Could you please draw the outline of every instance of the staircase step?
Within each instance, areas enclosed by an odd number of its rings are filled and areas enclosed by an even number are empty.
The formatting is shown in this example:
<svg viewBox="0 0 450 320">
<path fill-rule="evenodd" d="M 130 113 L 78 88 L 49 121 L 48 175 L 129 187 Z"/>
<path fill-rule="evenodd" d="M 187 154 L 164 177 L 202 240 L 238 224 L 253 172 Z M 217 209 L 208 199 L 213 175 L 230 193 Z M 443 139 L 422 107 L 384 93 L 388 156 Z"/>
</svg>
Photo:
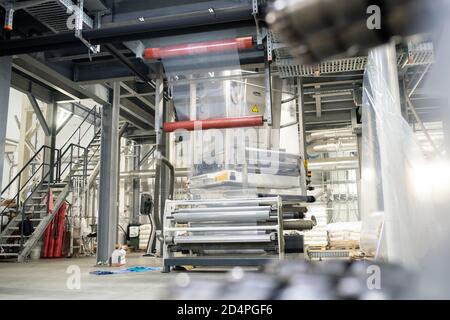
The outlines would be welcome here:
<svg viewBox="0 0 450 320">
<path fill-rule="evenodd" d="M 0 236 L 0 238 L 21 238 L 21 235 L 6 235 L 4 236 Z M 29 238 L 31 236 L 22 236 L 25 238 Z"/>
<path fill-rule="evenodd" d="M 48 205 L 45 203 L 36 203 L 34 204 L 26 204 L 25 207 L 40 207 Z"/>
<path fill-rule="evenodd" d="M 0 253 L 0 256 L 8 257 L 9 256 L 14 257 L 12 256 L 16 257 L 20 254 L 17 253 Z"/>
<path fill-rule="evenodd" d="M 51 183 L 50 186 L 52 188 L 60 187 L 62 188 L 66 186 L 66 183 L 62 182 L 57 182 L 59 183 Z M 48 183 L 44 182 L 42 185 L 47 187 L 48 185 Z"/>
<path fill-rule="evenodd" d="M 0 244 L 0 247 L 20 247 L 20 244 Z"/>
<path fill-rule="evenodd" d="M 38 214 L 45 213 L 48 211 L 46 210 L 39 210 L 35 211 L 29 211 L 25 213 L 27 214 Z"/>
</svg>

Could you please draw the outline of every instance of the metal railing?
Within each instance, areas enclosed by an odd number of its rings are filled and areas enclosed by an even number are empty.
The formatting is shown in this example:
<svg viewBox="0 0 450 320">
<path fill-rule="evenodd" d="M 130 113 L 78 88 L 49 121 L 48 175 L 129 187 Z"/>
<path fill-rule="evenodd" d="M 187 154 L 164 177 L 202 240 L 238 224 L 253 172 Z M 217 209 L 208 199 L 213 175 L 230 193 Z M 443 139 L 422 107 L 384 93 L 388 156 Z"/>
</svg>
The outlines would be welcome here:
<svg viewBox="0 0 450 320">
<path fill-rule="evenodd" d="M 97 133 L 97 120 L 101 118 L 97 118 L 97 110 L 98 108 L 96 104 L 94 107 L 89 110 L 87 114 L 77 128 L 76 128 L 72 134 L 61 147 L 60 149 L 62 150 L 68 145 L 71 143 L 72 139 L 78 135 L 76 143 L 77 145 L 81 145 L 81 142 L 88 132 L 89 132 L 92 128 L 94 137 Z M 93 113 L 94 120 L 83 132 L 83 124 L 86 123 L 89 118 Z"/>
<path fill-rule="evenodd" d="M 68 183 L 70 188 L 75 172 L 82 171 L 81 177 L 76 177 L 87 182 L 87 165 L 101 148 L 97 146 L 92 155 L 88 158 L 89 147 L 98 136 L 100 132 L 97 123 L 100 118 L 97 115 L 97 106 L 93 106 L 80 124 L 62 146 L 60 149 L 53 149 L 49 146 L 43 145 L 31 158 L 2 191 L 1 195 L 3 198 L 6 193 L 10 194 L 13 187 L 17 188 L 16 193 L 13 198 L 7 197 L 15 200 L 15 210 L 16 216 L 21 215 L 20 234 L 20 249 L 21 251 L 25 243 L 24 228 L 24 223 L 27 218 L 34 214 L 34 210 L 28 213 L 26 209 L 32 199 L 38 194 L 43 194 L 45 190 L 43 185 L 47 186 L 46 195 L 41 197 L 46 202 L 41 204 L 49 212 L 50 199 L 49 198 L 51 188 L 56 186 L 59 183 Z M 3 218 L 12 208 L 7 204 L 0 213 L 0 234 L 7 229 L 9 225 L 15 218 L 11 219 L 3 226 Z M 85 148 L 80 145 L 83 139 L 92 128 L 93 130 L 93 137 Z M 94 121 L 85 129 L 82 128 L 84 124 L 93 113 Z M 31 173 L 24 183 L 22 176 L 31 169 Z M 27 187 L 28 192 L 22 204 L 21 202 Z M 71 140 L 77 135 L 77 143 L 71 143 Z M 36 164 L 39 159 L 43 159 L 41 163 Z"/>
<path fill-rule="evenodd" d="M 31 193 L 33 193 L 34 184 L 38 177 L 38 173 L 41 172 L 42 174 L 40 181 L 44 181 L 47 177 L 54 176 L 59 170 L 59 160 L 58 162 L 60 151 L 56 148 L 53 153 L 55 157 L 53 160 L 49 157 L 52 155 L 52 148 L 48 146 L 44 145 L 38 149 L 38 150 L 24 166 L 8 184 L 2 191 L 1 195 L 2 197 L 15 186 L 16 192 L 14 196 L 8 198 L 15 200 L 16 215 L 20 214 L 21 202 L 21 196 L 28 186 L 30 189 Z M 0 219 L 3 223 L 3 218 L 11 209 L 10 205 L 6 205 L 0 213 Z M 23 183 L 23 176 L 28 170 L 32 170 L 30 176 Z M 3 231 L 12 220 L 12 218 L 4 227 L 2 222 L 0 225 L 0 235 Z M 35 162 L 39 157 L 43 159 L 36 169 Z"/>
</svg>

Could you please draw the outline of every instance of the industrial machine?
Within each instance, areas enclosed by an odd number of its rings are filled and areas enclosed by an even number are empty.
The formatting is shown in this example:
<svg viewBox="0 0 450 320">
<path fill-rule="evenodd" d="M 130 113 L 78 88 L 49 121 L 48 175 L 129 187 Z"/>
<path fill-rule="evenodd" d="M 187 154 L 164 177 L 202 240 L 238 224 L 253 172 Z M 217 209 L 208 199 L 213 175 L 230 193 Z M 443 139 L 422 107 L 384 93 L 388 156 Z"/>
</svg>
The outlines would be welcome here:
<svg viewBox="0 0 450 320">
<path fill-rule="evenodd" d="M 165 202 L 164 212 L 153 214 L 157 225 L 156 238 L 156 254 L 163 256 L 165 272 L 169 272 L 171 267 L 187 265 L 196 266 L 260 266 L 285 256 L 285 237 L 289 245 L 289 253 L 302 253 L 303 243 L 299 231 L 312 229 L 316 222 L 312 220 L 304 220 L 305 203 L 314 201 L 314 197 L 307 197 L 301 187 L 306 177 L 302 173 L 303 159 L 297 154 L 289 153 L 279 147 L 279 133 L 281 106 L 280 89 L 272 97 L 270 64 L 262 76 L 245 79 L 240 65 L 239 52 L 253 48 L 255 39 L 247 36 L 233 38 L 228 35 L 202 34 L 181 39 L 160 39 L 156 41 L 144 41 L 143 58 L 149 61 L 160 60 L 166 75 L 174 109 L 174 116 L 170 120 L 160 110 L 154 119 L 164 119 L 154 127 L 160 128 L 165 136 L 175 137 L 176 151 L 171 157 L 172 162 L 179 158 L 190 168 L 188 187 L 189 200 L 174 200 L 169 197 Z"/>
</svg>

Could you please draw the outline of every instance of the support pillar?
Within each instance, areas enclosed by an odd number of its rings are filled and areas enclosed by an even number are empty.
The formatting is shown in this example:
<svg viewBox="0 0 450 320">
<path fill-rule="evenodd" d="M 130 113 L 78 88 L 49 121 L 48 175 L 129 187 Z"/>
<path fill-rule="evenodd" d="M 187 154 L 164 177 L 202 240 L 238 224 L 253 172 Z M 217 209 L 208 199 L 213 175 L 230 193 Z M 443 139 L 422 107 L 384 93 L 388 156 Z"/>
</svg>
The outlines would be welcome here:
<svg viewBox="0 0 450 320">
<path fill-rule="evenodd" d="M 307 160 L 306 149 L 305 124 L 304 126 L 304 114 L 303 110 L 304 106 L 303 85 L 303 82 L 301 77 L 297 77 L 297 116 L 299 139 L 299 153 L 303 162 L 300 165 L 300 186 L 302 195 L 307 195 L 306 181 L 306 177 L 305 160 Z"/>
<path fill-rule="evenodd" d="M 0 184 L 1 190 L 3 185 L 3 170 L 5 154 L 5 146 L 7 125 L 9 104 L 9 100 L 11 77 L 11 73 L 12 57 L 8 56 L 9 57 L 0 57 L 0 112 L 1 116 L 0 121 Z"/>
<path fill-rule="evenodd" d="M 140 208 L 140 182 L 141 182 L 140 178 L 133 178 L 132 181 L 132 201 L 133 205 L 132 206 L 133 210 L 131 222 L 135 223 L 139 222 Z M 133 170 L 136 171 L 140 170 L 140 165 L 139 165 L 141 154 L 141 146 L 137 144 L 134 148 Z"/>
<path fill-rule="evenodd" d="M 119 122 L 120 100 L 120 82 L 114 82 L 113 87 L 113 97 L 111 106 L 103 106 L 102 111 L 102 123 L 100 171 L 99 206 L 97 233 L 97 264 L 109 264 L 111 255 L 117 241 L 117 223 L 118 213 L 117 206 L 118 166 Z"/>
<path fill-rule="evenodd" d="M 166 114 L 164 111 L 164 86 L 162 65 L 158 64 L 156 71 L 155 100 L 155 120 L 156 148 L 156 163 L 155 174 L 154 197 L 154 215 L 156 230 L 162 234 L 163 223 L 162 221 L 164 209 L 166 191 L 165 190 L 166 183 L 165 178 L 166 177 L 165 168 L 162 163 L 162 157 L 165 156 L 166 145 L 165 140 L 165 134 L 162 128 L 164 121 L 164 115 Z M 162 252 L 162 242 L 158 241 L 160 243 L 153 242 L 152 247 L 147 249 L 153 251 L 155 248 L 159 256 Z"/>
<path fill-rule="evenodd" d="M 49 158 L 49 169 L 51 169 L 49 179 L 49 181 L 53 182 L 55 177 L 54 176 L 54 172 L 53 168 L 55 163 L 56 143 L 57 127 L 57 104 L 58 103 L 54 102 L 49 105 L 49 114 L 48 123 L 49 131 L 50 135 L 46 136 L 46 144 L 51 148 Z"/>
</svg>

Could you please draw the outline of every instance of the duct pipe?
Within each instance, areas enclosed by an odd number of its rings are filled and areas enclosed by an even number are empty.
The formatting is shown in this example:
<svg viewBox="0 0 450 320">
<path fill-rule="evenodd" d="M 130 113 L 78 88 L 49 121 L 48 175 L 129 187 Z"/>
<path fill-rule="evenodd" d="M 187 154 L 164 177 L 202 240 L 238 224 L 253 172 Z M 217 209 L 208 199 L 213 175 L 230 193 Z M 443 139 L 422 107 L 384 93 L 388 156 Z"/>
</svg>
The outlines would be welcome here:
<svg viewBox="0 0 450 320">
<path fill-rule="evenodd" d="M 333 139 L 337 139 L 347 137 L 352 137 L 354 136 L 353 131 L 353 129 L 339 129 L 337 130 L 326 130 L 313 132 L 309 134 L 307 138 L 307 142 L 309 143 L 316 140 Z"/>
<path fill-rule="evenodd" d="M 120 175 L 120 179 L 135 178 L 154 178 L 155 176 L 155 172 L 154 168 L 149 170 L 131 171 L 125 172 L 121 172 Z M 177 168 L 175 171 L 175 177 L 188 177 L 189 175 L 189 170 L 185 168 Z"/>
<path fill-rule="evenodd" d="M 359 169 L 359 164 L 358 157 L 343 157 L 341 158 L 313 160 L 309 161 L 308 166 L 309 171 L 325 171 L 346 170 Z"/>
<path fill-rule="evenodd" d="M 246 127 L 259 126 L 263 125 L 263 116 L 247 116 L 249 117 L 231 118 L 224 118 L 204 120 L 194 121 L 180 121 L 176 122 L 164 123 L 163 128 L 165 132 L 173 132 L 180 129 L 189 131 L 198 130 L 216 129 L 233 128 Z"/>
<path fill-rule="evenodd" d="M 341 141 L 343 140 L 336 140 L 338 141 L 320 143 L 320 142 L 307 146 L 307 151 L 308 155 L 312 156 L 317 155 L 320 153 L 336 152 L 343 151 L 357 151 L 357 141 L 355 140 Z"/>
</svg>

